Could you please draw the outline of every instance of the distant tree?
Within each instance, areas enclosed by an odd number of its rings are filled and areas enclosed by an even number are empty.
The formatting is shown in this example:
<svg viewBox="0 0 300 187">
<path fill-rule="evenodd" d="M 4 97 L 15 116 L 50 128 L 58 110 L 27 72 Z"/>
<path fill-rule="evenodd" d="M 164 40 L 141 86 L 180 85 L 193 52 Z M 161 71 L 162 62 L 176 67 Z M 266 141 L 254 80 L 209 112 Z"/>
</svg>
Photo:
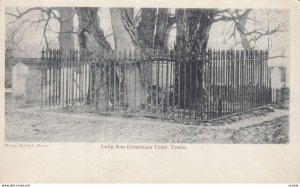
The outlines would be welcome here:
<svg viewBox="0 0 300 187">
<path fill-rule="evenodd" d="M 69 55 L 69 50 L 74 50 L 74 33 L 75 35 L 73 20 L 75 13 L 73 8 L 69 7 L 35 7 L 29 8 L 21 12 L 17 6 L 14 12 L 6 12 L 6 14 L 15 18 L 15 20 L 9 24 L 13 25 L 9 31 L 8 36 L 8 40 L 11 40 L 17 34 L 25 34 L 19 32 L 26 27 L 24 31 L 28 28 L 30 28 L 34 26 L 43 28 L 43 38 L 45 42 L 47 48 L 49 48 L 49 42 L 47 36 L 47 32 L 53 32 L 58 33 L 59 48 L 63 49 L 63 56 Z M 60 30 L 58 31 L 53 30 L 48 23 L 52 20 L 57 20 L 60 26 Z M 34 20 L 32 15 L 30 15 L 34 13 L 38 13 L 39 15 L 38 19 Z M 28 15 L 32 16 L 28 18 Z"/>
<path fill-rule="evenodd" d="M 255 48 L 257 43 L 264 37 L 269 37 L 277 33 L 281 32 L 285 32 L 287 29 L 287 23 L 281 22 L 276 22 L 278 23 L 271 26 L 268 23 L 264 22 L 255 16 L 256 13 L 256 12 L 251 9 L 247 9 L 243 10 L 239 9 L 228 9 L 217 15 L 215 19 L 215 23 L 220 21 L 232 23 L 232 27 L 229 27 L 225 39 L 225 41 L 233 38 L 236 42 L 233 44 L 235 45 L 239 43 L 239 40 L 235 36 L 239 35 L 241 44 L 244 50 L 249 50 Z M 272 18 L 270 18 L 271 13 L 276 13 L 276 15 L 280 15 L 282 13 L 281 10 L 272 10 L 264 13 L 268 20 Z M 251 27 L 247 27 L 247 24 L 254 24 L 257 26 L 253 28 Z M 262 13 L 264 11 L 259 11 Z M 251 14 L 254 15 L 250 17 Z M 257 17 L 261 17 L 261 15 Z"/>
</svg>

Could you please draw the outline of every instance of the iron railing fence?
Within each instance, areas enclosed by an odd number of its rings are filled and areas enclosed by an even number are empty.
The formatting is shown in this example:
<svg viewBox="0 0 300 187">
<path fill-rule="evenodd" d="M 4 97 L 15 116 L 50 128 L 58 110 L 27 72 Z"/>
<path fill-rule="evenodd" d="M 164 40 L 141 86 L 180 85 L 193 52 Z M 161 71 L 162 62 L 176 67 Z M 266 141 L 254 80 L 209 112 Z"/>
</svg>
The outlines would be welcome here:
<svg viewBox="0 0 300 187">
<path fill-rule="evenodd" d="M 209 120 L 269 104 L 272 102 L 272 93 L 269 70 L 267 61 L 269 52 L 258 50 L 245 51 L 233 50 L 208 50 L 202 53 L 195 59 L 191 59 L 186 55 L 172 51 L 163 53 L 155 51 L 146 55 L 136 51 L 132 52 L 126 51 L 117 52 L 113 51 L 105 53 L 100 51 L 96 57 L 86 51 L 70 51 L 70 56 L 64 57 L 59 49 L 42 50 L 42 58 L 41 63 L 43 64 L 41 90 L 42 88 L 42 106 L 50 108 L 68 108 L 105 114 L 151 116 L 151 117 Z"/>
</svg>

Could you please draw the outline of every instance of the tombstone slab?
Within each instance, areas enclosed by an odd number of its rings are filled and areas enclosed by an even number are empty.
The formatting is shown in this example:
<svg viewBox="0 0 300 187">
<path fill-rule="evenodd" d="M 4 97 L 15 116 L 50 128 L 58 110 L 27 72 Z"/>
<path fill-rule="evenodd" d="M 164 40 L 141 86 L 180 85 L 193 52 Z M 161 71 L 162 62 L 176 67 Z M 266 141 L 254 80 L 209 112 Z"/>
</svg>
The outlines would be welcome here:
<svg viewBox="0 0 300 187">
<path fill-rule="evenodd" d="M 12 93 L 13 97 L 17 98 L 19 97 L 23 97 L 26 89 L 26 83 L 28 72 L 29 71 L 28 66 L 22 63 L 17 63 L 12 69 Z"/>
</svg>

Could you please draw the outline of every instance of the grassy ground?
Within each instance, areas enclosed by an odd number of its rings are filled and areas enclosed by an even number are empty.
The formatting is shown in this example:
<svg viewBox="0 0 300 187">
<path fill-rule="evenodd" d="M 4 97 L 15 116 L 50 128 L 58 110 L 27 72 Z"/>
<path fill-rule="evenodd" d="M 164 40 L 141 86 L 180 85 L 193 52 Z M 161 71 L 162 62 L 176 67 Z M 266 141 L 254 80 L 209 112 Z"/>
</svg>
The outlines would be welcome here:
<svg viewBox="0 0 300 187">
<path fill-rule="evenodd" d="M 288 123 L 288 119 L 287 115 L 282 117 L 278 118 L 268 121 L 267 121 L 247 127 L 241 128 L 233 133 L 233 142 L 238 143 L 288 143 L 289 141 L 288 136 L 289 128 Z"/>
<path fill-rule="evenodd" d="M 132 118 L 101 116 L 97 114 L 83 113 L 73 113 L 55 110 L 42 110 L 20 100 L 16 100 L 6 97 L 6 118 L 5 135 L 6 141 L 11 142 L 19 141 L 28 142 L 97 142 L 134 143 L 288 143 L 288 111 L 275 109 L 275 112 L 267 111 L 254 111 L 237 115 L 232 117 L 218 120 L 212 122 L 200 123 L 195 125 L 141 118 Z"/>
</svg>

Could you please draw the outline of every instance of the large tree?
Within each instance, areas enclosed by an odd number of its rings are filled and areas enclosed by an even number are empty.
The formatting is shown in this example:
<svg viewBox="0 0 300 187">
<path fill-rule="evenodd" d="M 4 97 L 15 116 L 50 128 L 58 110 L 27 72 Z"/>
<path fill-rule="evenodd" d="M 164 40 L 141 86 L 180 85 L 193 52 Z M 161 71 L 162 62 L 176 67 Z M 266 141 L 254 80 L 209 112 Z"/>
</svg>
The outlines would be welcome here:
<svg viewBox="0 0 300 187">
<path fill-rule="evenodd" d="M 171 10 L 167 8 L 159 8 L 158 10 L 157 19 L 155 36 L 154 41 L 154 48 L 157 49 L 163 50 L 165 51 L 169 49 L 168 45 L 169 43 L 169 35 L 173 25 L 176 23 L 176 17 L 171 15 Z"/>
<path fill-rule="evenodd" d="M 62 49 L 62 55 L 68 55 L 69 51 L 75 49 L 74 38 L 74 25 L 73 21 L 75 13 L 74 9 L 70 7 L 57 7 L 56 9 L 59 13 L 59 20 L 60 26 L 58 38 L 59 44 L 59 48 Z"/>
<path fill-rule="evenodd" d="M 127 55 L 128 57 L 130 53 L 132 57 L 135 51 L 140 51 L 140 46 L 138 40 L 136 29 L 133 23 L 133 8 L 110 8 L 111 20 L 112 27 L 114 35 L 115 47 L 116 50 L 121 51 Z M 127 99 L 126 99 L 128 106 L 128 111 L 131 112 L 136 109 L 140 110 L 143 104 L 144 106 L 146 99 L 146 86 L 143 81 L 142 68 L 142 64 L 135 64 L 131 62 L 131 68 L 127 67 L 125 69 L 125 78 L 124 83 L 125 83 Z"/>
<path fill-rule="evenodd" d="M 47 48 L 49 48 L 49 42 L 47 36 L 47 32 L 53 32 L 58 34 L 58 38 L 59 48 L 63 49 L 63 56 L 69 56 L 69 50 L 74 50 L 74 27 L 73 20 L 75 13 L 73 7 L 34 7 L 26 9 L 22 11 L 16 6 L 15 11 L 6 11 L 6 14 L 15 18 L 15 20 L 9 24 L 14 24 L 10 28 L 8 32 L 8 40 L 12 40 L 17 34 L 21 35 L 25 33 L 19 33 L 24 32 L 30 27 L 35 26 L 42 28 L 43 36 L 45 43 Z M 59 24 L 59 31 L 53 30 L 50 26 L 50 20 L 56 20 Z M 39 15 L 35 20 L 34 17 L 36 13 Z"/>
<path fill-rule="evenodd" d="M 176 20 L 177 26 L 176 43 L 175 50 L 178 56 L 177 60 L 186 62 L 182 63 L 175 67 L 176 71 L 175 90 L 181 93 L 178 97 L 179 97 L 179 101 L 185 101 L 184 94 L 184 87 L 187 92 L 191 94 L 191 95 L 195 93 L 204 98 L 196 100 L 199 102 L 206 100 L 207 91 L 205 86 L 204 67 L 204 62 L 200 57 L 204 57 L 207 47 L 209 36 L 210 30 L 214 21 L 214 19 L 217 13 L 217 9 L 176 9 Z M 186 83 L 184 78 L 178 79 L 179 74 L 193 77 L 193 82 Z M 180 105 L 184 104 L 183 102 L 176 104 Z M 184 103 L 188 105 L 190 103 Z M 187 59 L 189 63 L 187 63 Z M 192 68 L 189 66 L 193 66 Z"/>
<path fill-rule="evenodd" d="M 153 49 L 155 28 L 156 21 L 156 17 L 157 9 L 155 8 L 142 8 L 141 11 L 141 16 L 140 14 L 141 19 L 137 28 L 137 30 L 139 45 L 143 50 L 148 49 Z"/>
<path fill-rule="evenodd" d="M 95 62 L 97 58 L 102 54 L 111 52 L 111 45 L 107 42 L 103 31 L 100 27 L 100 19 L 98 15 L 98 8 L 76 8 L 79 23 L 78 32 L 78 39 L 80 47 L 81 54 L 82 54 L 87 58 L 91 59 Z M 92 69 L 91 74 L 91 80 L 90 78 L 91 83 L 89 88 L 89 92 L 87 100 L 88 104 L 91 100 L 93 102 L 97 102 L 96 106 L 98 110 L 107 110 L 111 101 L 109 95 L 108 89 L 109 73 L 108 66 L 98 66 L 98 63 L 96 63 L 90 68 Z"/>
</svg>

